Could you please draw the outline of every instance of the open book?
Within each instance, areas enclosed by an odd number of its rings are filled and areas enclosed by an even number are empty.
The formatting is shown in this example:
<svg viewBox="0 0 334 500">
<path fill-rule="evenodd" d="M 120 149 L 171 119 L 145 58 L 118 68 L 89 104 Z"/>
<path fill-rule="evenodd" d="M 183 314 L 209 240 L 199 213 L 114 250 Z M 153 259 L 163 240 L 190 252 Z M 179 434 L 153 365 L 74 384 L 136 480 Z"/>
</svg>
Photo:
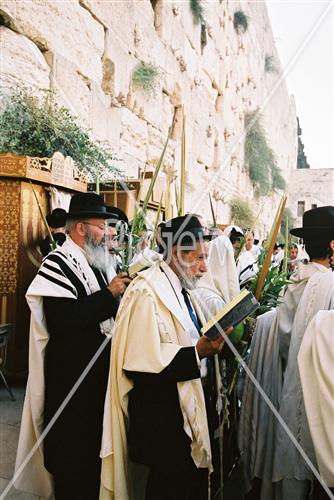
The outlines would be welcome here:
<svg viewBox="0 0 334 500">
<path fill-rule="evenodd" d="M 202 334 L 205 335 L 212 340 L 216 338 L 220 335 L 219 327 L 225 330 L 230 326 L 234 327 L 243 321 L 248 316 L 252 314 L 260 305 L 252 293 L 245 289 L 203 326 L 201 330 Z"/>
</svg>

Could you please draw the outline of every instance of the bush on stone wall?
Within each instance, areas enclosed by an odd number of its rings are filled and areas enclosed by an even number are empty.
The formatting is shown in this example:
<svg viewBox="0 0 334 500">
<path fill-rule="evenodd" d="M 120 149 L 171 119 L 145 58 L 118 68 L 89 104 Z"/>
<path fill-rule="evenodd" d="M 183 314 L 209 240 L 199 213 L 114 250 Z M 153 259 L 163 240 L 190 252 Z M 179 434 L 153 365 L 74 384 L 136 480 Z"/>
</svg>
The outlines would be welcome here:
<svg viewBox="0 0 334 500">
<path fill-rule="evenodd" d="M 274 152 L 267 143 L 266 135 L 261 123 L 261 117 L 257 116 L 259 112 L 255 111 L 245 115 L 246 138 L 245 141 L 245 160 L 248 167 L 249 176 L 254 186 L 258 188 L 260 195 L 266 195 L 273 190 L 285 190 L 285 181 L 277 164 Z"/>
<path fill-rule="evenodd" d="M 238 34 L 247 32 L 248 26 L 248 16 L 241 10 L 239 10 L 234 12 L 233 24 L 235 30 Z"/>
<path fill-rule="evenodd" d="M 0 125 L 1 129 L 0 142 L 0 153 L 11 153 L 36 157 L 51 157 L 57 150 L 65 156 L 70 156 L 76 162 L 77 166 L 95 179 L 97 173 L 106 177 L 118 176 L 121 172 L 112 164 L 113 158 L 110 152 L 110 148 L 106 142 L 91 140 L 89 129 L 84 129 L 79 123 L 78 119 L 72 115 L 68 109 L 57 104 L 55 94 L 47 89 L 33 89 L 20 86 L 10 90 L 2 89 L 1 100 Z"/>
<path fill-rule="evenodd" d="M 235 197 L 230 201 L 231 215 L 231 221 L 240 227 L 244 229 L 250 229 L 253 225 L 255 221 L 255 216 L 252 210 L 247 201 L 237 197 Z"/>
<path fill-rule="evenodd" d="M 140 62 L 133 71 L 132 78 L 133 87 L 136 89 L 139 89 L 149 96 L 152 96 L 155 92 L 159 75 L 159 69 L 155 66 L 149 63 Z"/>
<path fill-rule="evenodd" d="M 278 71 L 277 67 L 275 63 L 275 59 L 273 55 L 266 54 L 265 57 L 265 64 L 264 66 L 265 72 L 270 73 L 278 73 Z"/>
<path fill-rule="evenodd" d="M 195 24 L 198 24 L 203 23 L 204 20 L 203 15 L 203 8 L 200 0 L 190 0 L 190 8 L 192 13 L 193 19 Z"/>
</svg>

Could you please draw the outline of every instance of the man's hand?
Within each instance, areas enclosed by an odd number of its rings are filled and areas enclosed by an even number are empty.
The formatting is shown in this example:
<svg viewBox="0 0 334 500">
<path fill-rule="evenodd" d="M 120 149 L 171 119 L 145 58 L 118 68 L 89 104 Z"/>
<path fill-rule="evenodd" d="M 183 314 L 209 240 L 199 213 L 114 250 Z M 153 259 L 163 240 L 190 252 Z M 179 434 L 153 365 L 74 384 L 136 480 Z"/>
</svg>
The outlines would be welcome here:
<svg viewBox="0 0 334 500">
<path fill-rule="evenodd" d="M 126 272 L 122 272 L 116 275 L 109 284 L 108 287 L 110 291 L 115 298 L 123 294 L 124 294 L 125 291 L 128 285 L 131 281 L 131 280 Z"/>
<path fill-rule="evenodd" d="M 219 353 L 222 349 L 224 344 L 224 338 L 220 335 L 217 339 L 211 340 L 204 335 L 197 341 L 196 348 L 200 359 Z M 230 335 L 234 329 L 231 327 L 229 327 L 224 331 L 226 335 Z"/>
</svg>

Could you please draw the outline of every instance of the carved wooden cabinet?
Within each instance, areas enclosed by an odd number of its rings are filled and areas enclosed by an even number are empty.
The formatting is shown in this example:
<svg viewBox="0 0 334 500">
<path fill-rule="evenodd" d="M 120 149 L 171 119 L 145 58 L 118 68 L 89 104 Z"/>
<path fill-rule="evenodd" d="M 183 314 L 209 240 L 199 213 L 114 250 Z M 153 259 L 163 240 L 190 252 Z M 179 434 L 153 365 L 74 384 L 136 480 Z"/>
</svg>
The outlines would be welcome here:
<svg viewBox="0 0 334 500">
<path fill-rule="evenodd" d="M 5 154 L 0 154 L 0 303 L 1 323 L 13 323 L 14 329 L 9 342 L 6 370 L 10 376 L 25 376 L 28 368 L 28 350 L 30 313 L 25 298 L 26 291 L 37 271 L 42 258 L 38 248 L 38 243 L 45 234 L 45 230 L 35 197 L 34 192 L 45 215 L 49 212 L 49 188 L 53 186 L 60 190 L 65 192 L 86 191 L 87 185 L 83 180 L 75 179 L 66 172 L 62 172 L 62 156 L 58 152 L 53 158 L 43 159 Z"/>
</svg>

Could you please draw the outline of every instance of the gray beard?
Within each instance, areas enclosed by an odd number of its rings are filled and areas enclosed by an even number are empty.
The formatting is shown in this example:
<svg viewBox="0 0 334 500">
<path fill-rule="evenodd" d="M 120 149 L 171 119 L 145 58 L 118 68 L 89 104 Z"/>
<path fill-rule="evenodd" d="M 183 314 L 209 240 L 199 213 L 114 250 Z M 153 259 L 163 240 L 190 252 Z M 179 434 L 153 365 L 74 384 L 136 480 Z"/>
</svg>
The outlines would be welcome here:
<svg viewBox="0 0 334 500">
<path fill-rule="evenodd" d="M 183 274 L 184 275 L 179 276 L 179 278 L 182 288 L 184 288 L 188 290 L 194 290 L 197 286 L 199 278 L 195 277 L 190 277 Z"/>
<path fill-rule="evenodd" d="M 90 242 L 86 242 L 84 245 L 84 250 L 86 253 L 86 257 L 89 265 L 105 273 L 110 267 L 114 267 L 113 262 L 106 246 L 102 245 L 96 246 Z"/>
</svg>

